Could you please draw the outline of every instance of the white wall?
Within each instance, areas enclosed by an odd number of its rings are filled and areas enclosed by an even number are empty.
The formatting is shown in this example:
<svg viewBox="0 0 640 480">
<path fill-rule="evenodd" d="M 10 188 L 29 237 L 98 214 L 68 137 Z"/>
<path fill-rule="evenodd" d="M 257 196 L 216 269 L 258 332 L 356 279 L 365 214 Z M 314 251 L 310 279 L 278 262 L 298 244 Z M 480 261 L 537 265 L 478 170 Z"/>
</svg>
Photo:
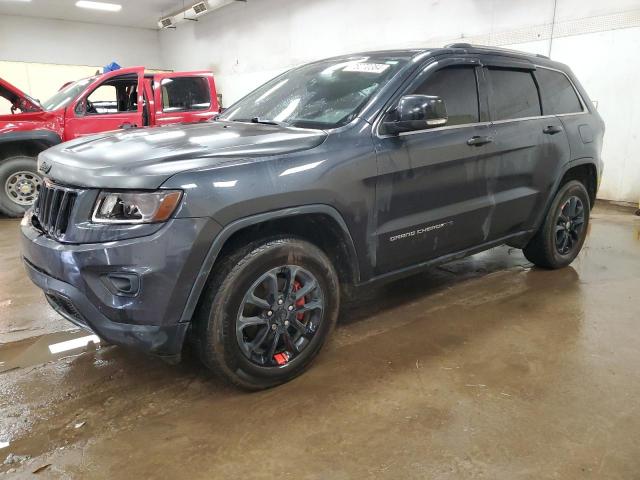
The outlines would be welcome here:
<svg viewBox="0 0 640 480">
<path fill-rule="evenodd" d="M 555 0 L 249 0 L 234 3 L 193 22 L 179 24 L 177 29 L 160 32 L 162 63 L 172 69 L 213 69 L 226 106 L 260 84 L 286 69 L 304 62 L 338 54 L 373 49 L 436 46 L 464 37 L 479 43 L 504 46 L 548 54 L 552 28 L 554 29 L 551 57 L 569 64 L 577 74 L 607 122 L 607 131 L 603 155 L 607 165 L 599 197 L 617 200 L 637 202 L 640 197 L 640 163 L 634 153 L 640 151 L 640 90 L 635 87 L 640 74 L 640 62 L 636 59 L 640 44 L 640 2 L 636 0 L 611 0 L 607 2 L 579 0 L 557 0 L 556 21 L 553 25 Z"/>
<path fill-rule="evenodd" d="M 2 15 L 0 19 L 0 60 L 11 61 L 79 65 L 104 65 L 116 60 L 121 66 L 133 66 L 142 65 L 152 68 L 162 68 L 159 44 L 159 34 L 157 30 L 133 28 L 49 19 Z"/>
</svg>

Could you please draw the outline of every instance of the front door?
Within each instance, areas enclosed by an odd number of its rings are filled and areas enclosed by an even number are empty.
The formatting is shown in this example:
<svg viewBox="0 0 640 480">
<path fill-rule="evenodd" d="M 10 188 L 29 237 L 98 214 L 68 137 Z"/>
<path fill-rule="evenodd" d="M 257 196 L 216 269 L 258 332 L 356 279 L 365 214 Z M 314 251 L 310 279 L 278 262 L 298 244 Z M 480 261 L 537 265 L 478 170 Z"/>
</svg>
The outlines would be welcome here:
<svg viewBox="0 0 640 480">
<path fill-rule="evenodd" d="M 65 141 L 74 138 L 112 130 L 132 128 L 143 126 L 143 90 L 142 86 L 144 69 L 139 67 L 117 70 L 101 76 L 88 87 L 79 98 L 68 107 L 65 114 Z"/>
<path fill-rule="evenodd" d="M 481 67 L 477 59 L 465 57 L 437 61 L 430 64 L 399 95 L 415 94 L 436 95 L 444 100 L 449 120 L 444 126 L 393 135 L 378 134 L 374 136 L 378 158 L 378 176 L 376 188 L 376 207 L 375 236 L 377 244 L 375 259 L 375 274 L 381 274 L 432 259 L 482 243 L 487 229 L 486 214 L 491 204 L 486 195 L 487 163 L 486 152 L 492 140 L 486 109 L 486 98 L 480 87 Z"/>
</svg>

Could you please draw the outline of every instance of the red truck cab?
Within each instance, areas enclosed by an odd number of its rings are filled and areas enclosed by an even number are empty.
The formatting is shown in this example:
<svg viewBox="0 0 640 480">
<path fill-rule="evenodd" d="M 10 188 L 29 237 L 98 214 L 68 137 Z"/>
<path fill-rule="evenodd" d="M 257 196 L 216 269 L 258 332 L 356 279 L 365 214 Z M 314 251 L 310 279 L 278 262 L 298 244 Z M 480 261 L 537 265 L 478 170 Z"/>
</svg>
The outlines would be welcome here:
<svg viewBox="0 0 640 480">
<path fill-rule="evenodd" d="M 0 96 L 11 103 L 11 115 L 0 115 L 0 212 L 10 216 L 20 216 L 35 200 L 41 180 L 36 170 L 36 157 L 40 152 L 53 145 L 79 137 L 112 130 L 166 125 L 177 123 L 207 121 L 220 111 L 212 72 L 206 71 L 158 73 L 145 73 L 144 67 L 130 67 L 68 83 L 49 99 L 43 102 L 37 101 L 4 80 L 0 79 Z"/>
</svg>

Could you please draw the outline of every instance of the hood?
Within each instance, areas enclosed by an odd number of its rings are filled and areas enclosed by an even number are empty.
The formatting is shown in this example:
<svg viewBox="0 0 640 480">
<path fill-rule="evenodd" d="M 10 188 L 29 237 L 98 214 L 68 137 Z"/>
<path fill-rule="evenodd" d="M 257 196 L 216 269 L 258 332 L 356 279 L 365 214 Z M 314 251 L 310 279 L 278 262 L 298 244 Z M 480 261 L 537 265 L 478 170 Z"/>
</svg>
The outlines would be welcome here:
<svg viewBox="0 0 640 480">
<path fill-rule="evenodd" d="M 46 150 L 39 157 L 38 169 L 59 183 L 83 187 L 151 189 L 156 188 L 174 174 L 198 168 L 204 168 L 256 161 L 260 157 L 285 154 L 314 148 L 322 143 L 327 135 L 324 131 L 261 124 L 232 122 L 208 122 L 204 123 L 114 132 L 77 139 Z"/>
<path fill-rule="evenodd" d="M 25 94 L 25 93 L 5 80 L 0 77 L 0 96 L 6 99 L 15 107 L 20 109 L 23 113 L 30 112 L 36 112 L 43 111 L 42 107 L 39 105 L 38 101 Z"/>
</svg>

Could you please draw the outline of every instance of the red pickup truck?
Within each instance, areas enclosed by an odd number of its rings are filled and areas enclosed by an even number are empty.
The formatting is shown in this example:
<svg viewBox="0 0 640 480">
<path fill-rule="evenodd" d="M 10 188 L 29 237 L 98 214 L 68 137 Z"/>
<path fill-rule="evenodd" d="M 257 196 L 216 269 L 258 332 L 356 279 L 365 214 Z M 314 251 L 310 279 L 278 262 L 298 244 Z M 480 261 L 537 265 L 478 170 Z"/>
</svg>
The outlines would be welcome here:
<svg viewBox="0 0 640 480">
<path fill-rule="evenodd" d="M 212 72 L 204 71 L 192 72 L 146 73 L 143 67 L 130 67 L 68 83 L 49 99 L 41 103 L 0 78 L 0 95 L 10 103 L 11 114 L 0 116 L 0 212 L 10 216 L 19 216 L 34 202 L 41 180 L 36 169 L 36 157 L 42 151 L 56 144 L 82 136 L 119 129 L 164 125 L 176 123 L 206 121 L 218 113 L 219 106 Z"/>
</svg>

